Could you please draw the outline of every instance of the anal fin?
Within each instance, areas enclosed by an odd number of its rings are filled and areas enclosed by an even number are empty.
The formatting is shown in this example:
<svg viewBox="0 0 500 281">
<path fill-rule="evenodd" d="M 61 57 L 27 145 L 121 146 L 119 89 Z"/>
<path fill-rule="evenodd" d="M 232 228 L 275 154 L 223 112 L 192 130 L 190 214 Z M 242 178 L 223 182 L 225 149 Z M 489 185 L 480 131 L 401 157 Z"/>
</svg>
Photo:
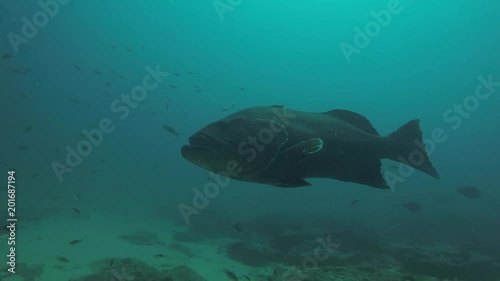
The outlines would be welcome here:
<svg viewBox="0 0 500 281">
<path fill-rule="evenodd" d="M 381 169 L 382 165 L 380 159 L 365 159 L 362 161 L 354 161 L 348 158 L 346 158 L 339 161 L 343 164 L 332 168 L 330 178 L 331 178 L 347 182 L 351 182 L 365 185 L 381 189 L 388 189 L 390 188 L 387 184 L 385 179 L 382 174 Z"/>
</svg>

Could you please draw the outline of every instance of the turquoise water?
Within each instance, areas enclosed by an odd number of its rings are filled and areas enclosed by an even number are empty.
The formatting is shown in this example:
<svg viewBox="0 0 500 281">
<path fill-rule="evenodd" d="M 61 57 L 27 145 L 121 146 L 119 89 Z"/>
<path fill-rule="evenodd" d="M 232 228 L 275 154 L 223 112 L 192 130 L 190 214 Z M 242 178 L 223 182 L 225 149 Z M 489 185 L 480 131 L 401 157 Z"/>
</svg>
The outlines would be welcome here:
<svg viewBox="0 0 500 281">
<path fill-rule="evenodd" d="M 500 280 L 498 158 L 500 90 L 499 5 L 491 1 L 363 1 L 183 1 L 179 0 L 149 1 L 0 1 L 0 83 L 2 123 L 0 166 L 2 170 L 2 208 L 7 205 L 7 171 L 16 170 L 17 274 L 0 275 L 1 280 L 17 280 L 23 272 L 33 272 L 34 280 L 111 280 L 114 271 L 125 268 L 138 280 L 158 280 L 140 275 L 138 267 L 120 259 L 132 258 L 170 276 L 177 266 L 185 265 L 207 280 L 226 280 L 225 268 L 245 280 L 293 280 L 278 272 L 304 272 L 304 260 L 314 254 L 317 238 L 331 236 L 340 246 L 308 269 L 308 280 Z M 313 186 L 288 189 L 230 179 L 213 197 L 203 200 L 197 194 L 213 181 L 207 171 L 186 161 L 179 153 L 189 136 L 210 123 L 246 107 L 280 105 L 312 113 L 344 108 L 364 115 L 384 137 L 412 119 L 419 119 L 430 159 L 441 176 L 439 180 L 419 172 L 401 176 L 404 167 L 383 159 L 383 175 L 399 176 L 388 191 L 329 179 L 307 179 Z M 472 185 L 483 195 L 476 199 L 466 197 L 457 189 Z M 127 102 L 124 98 L 146 86 L 141 98 Z M 0 248 L 8 255 L 7 239 L 8 231 L 4 231 Z M 88 146 L 86 132 L 103 136 Z M 405 204 L 415 201 L 422 210 L 412 212 Z M 142 230 L 135 240 L 119 237 Z M 102 274 L 96 279 L 78 279 L 91 274 Z M 73 239 L 84 239 L 79 245 L 67 245 Z M 99 270 L 93 265 L 96 261 L 107 264 Z M 0 218 L 6 222 L 8 212 L 2 211 Z M 267 250 L 251 251 L 247 248 L 262 247 Z M 165 125 L 179 133 L 167 132 Z M 69 263 L 56 258 L 68 257 Z M 243 225 L 240 232 L 234 223 Z"/>
</svg>

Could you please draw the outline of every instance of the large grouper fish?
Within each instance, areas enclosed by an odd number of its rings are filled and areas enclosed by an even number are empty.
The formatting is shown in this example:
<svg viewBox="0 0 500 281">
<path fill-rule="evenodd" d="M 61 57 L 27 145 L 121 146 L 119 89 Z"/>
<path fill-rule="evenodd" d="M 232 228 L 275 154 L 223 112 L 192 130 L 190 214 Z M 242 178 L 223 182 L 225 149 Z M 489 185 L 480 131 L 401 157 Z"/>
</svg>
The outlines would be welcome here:
<svg viewBox="0 0 500 281">
<path fill-rule="evenodd" d="M 312 185 L 305 178 L 328 178 L 361 184 L 382 189 L 390 188 L 381 172 L 381 159 L 390 159 L 404 164 L 439 179 L 439 175 L 431 163 L 423 145 L 422 134 L 418 119 L 410 121 L 388 136 L 380 136 L 368 120 L 360 114 L 346 110 L 333 110 L 322 113 L 312 113 L 289 109 L 282 106 L 263 106 L 243 109 L 208 125 L 189 137 L 189 145 L 182 146 L 181 153 L 184 158 L 197 165 L 212 172 L 238 180 L 272 185 L 280 187 L 296 187 Z"/>
</svg>

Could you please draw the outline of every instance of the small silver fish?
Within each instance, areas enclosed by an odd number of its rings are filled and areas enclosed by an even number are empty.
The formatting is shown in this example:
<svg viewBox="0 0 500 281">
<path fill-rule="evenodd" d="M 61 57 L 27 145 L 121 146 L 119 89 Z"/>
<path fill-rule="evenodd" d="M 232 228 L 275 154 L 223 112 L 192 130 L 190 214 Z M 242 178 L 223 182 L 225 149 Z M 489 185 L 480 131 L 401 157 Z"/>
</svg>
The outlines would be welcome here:
<svg viewBox="0 0 500 281">
<path fill-rule="evenodd" d="M 178 133 L 173 127 L 166 125 L 161 126 L 169 133 L 176 136 L 177 137 L 181 134 L 179 133 Z"/>
</svg>

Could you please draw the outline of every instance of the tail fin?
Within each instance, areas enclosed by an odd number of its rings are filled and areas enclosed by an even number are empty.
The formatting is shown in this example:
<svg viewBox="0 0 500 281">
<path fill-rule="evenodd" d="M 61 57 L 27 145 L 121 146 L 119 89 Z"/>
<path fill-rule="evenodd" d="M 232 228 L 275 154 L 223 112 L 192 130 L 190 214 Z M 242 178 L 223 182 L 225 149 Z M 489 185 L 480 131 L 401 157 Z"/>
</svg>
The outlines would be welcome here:
<svg viewBox="0 0 500 281">
<path fill-rule="evenodd" d="M 391 146 L 389 158 L 392 160 L 399 162 L 414 168 L 431 176 L 438 179 L 440 177 L 430 161 L 422 139 L 422 132 L 419 126 L 420 120 L 416 119 L 409 122 L 400 127 L 398 130 L 388 136 L 390 140 Z"/>
</svg>

